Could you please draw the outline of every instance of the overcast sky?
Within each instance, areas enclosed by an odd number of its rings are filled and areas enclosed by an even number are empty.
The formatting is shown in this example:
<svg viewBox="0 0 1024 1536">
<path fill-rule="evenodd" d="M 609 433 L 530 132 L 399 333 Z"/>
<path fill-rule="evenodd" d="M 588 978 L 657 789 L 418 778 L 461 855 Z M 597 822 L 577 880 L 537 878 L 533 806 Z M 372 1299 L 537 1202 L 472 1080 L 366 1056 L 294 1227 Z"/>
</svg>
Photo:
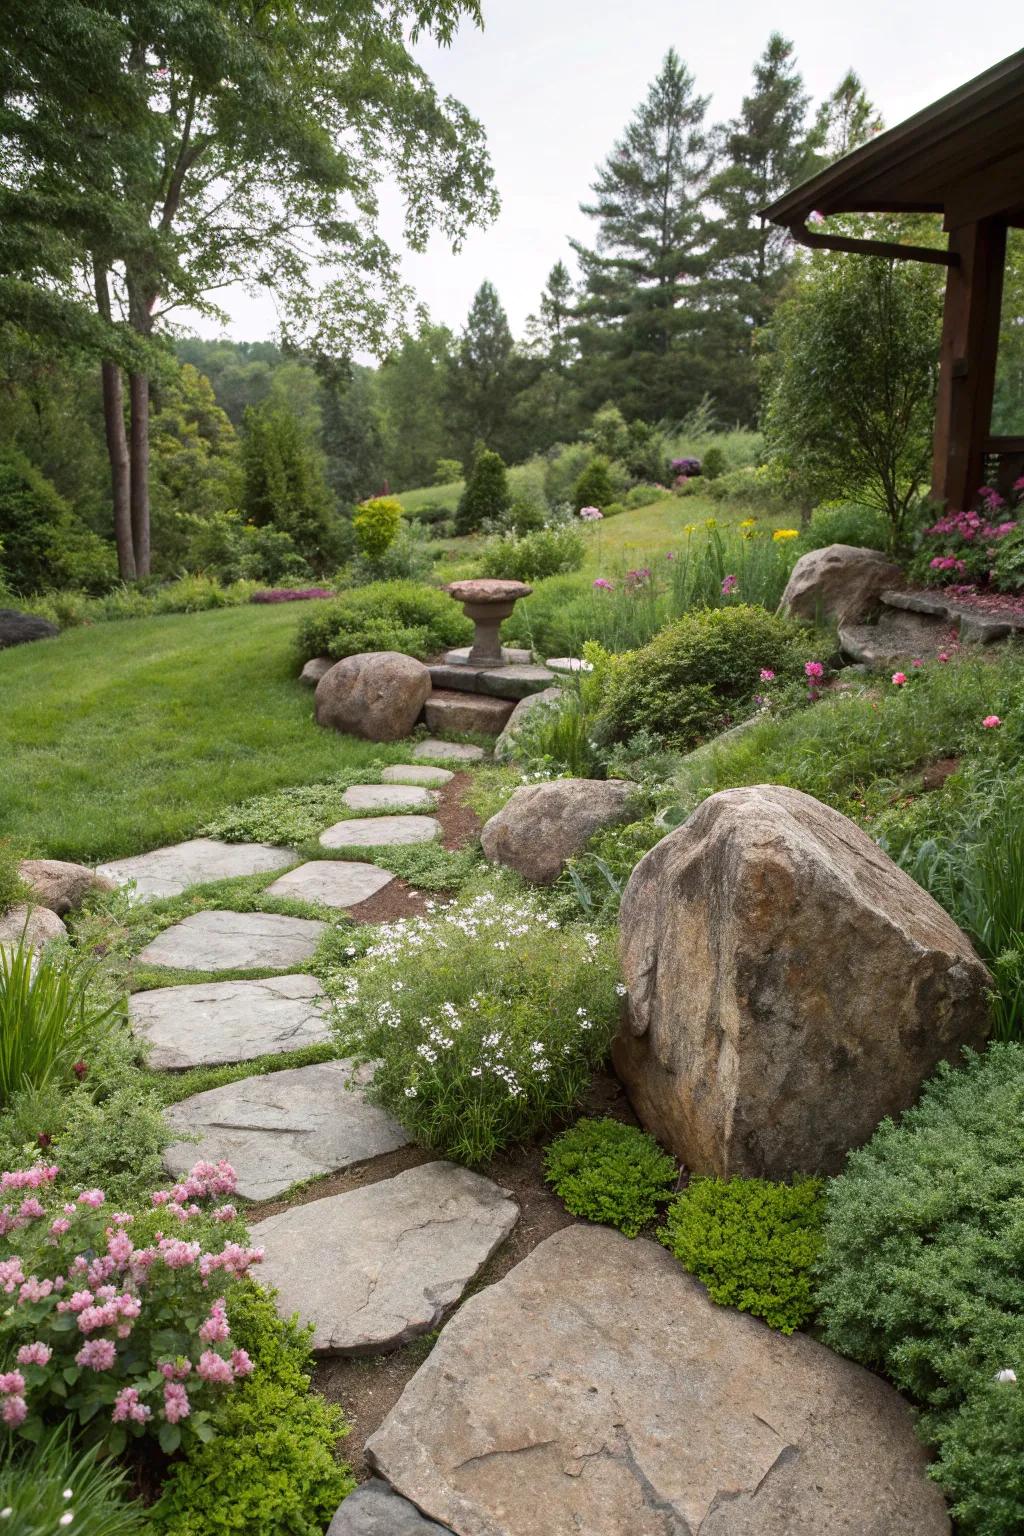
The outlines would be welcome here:
<svg viewBox="0 0 1024 1536">
<path fill-rule="evenodd" d="M 1020 0 L 978 0 L 965 10 L 962 0 L 861 0 L 837 7 L 818 0 L 739 0 L 699 5 L 681 0 L 483 0 L 485 29 L 464 26 L 449 50 L 421 43 L 416 54 L 441 91 L 461 99 L 485 128 L 503 208 L 495 224 L 470 236 L 457 256 L 438 238 L 424 254 L 407 254 L 403 270 L 434 318 L 460 329 L 475 290 L 485 278 L 494 282 L 518 336 L 553 263 L 571 256 L 567 237 L 592 238 L 592 222 L 578 212 L 594 172 L 625 126 L 670 46 L 674 46 L 693 72 L 699 92 L 711 95 L 710 122 L 734 116 L 749 86 L 752 66 L 774 28 L 793 40 L 804 81 L 816 104 L 852 66 L 890 127 L 1023 45 Z M 240 290 L 220 297 L 232 320 L 226 333 L 238 340 L 266 339 L 275 333 L 275 309 L 268 298 L 252 299 Z M 384 231 L 399 244 L 400 221 L 389 205 Z M 217 335 L 224 327 L 200 321 L 199 334 Z"/>
</svg>

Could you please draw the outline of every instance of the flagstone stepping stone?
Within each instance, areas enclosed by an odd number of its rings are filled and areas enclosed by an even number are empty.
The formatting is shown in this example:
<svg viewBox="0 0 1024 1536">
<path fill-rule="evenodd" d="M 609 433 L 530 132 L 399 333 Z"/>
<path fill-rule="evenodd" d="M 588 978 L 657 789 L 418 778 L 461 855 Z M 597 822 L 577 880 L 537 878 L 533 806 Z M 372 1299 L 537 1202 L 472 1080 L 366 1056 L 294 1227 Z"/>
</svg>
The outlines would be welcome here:
<svg viewBox="0 0 1024 1536">
<path fill-rule="evenodd" d="M 552 672 L 563 673 L 570 673 L 589 672 L 593 670 L 593 664 L 581 658 L 575 657 L 558 657 L 546 659 L 546 665 Z"/>
<path fill-rule="evenodd" d="M 351 786 L 342 794 L 342 802 L 346 808 L 354 810 L 384 810 L 408 808 L 430 808 L 436 804 L 436 797 L 428 788 L 412 785 L 375 784 Z"/>
<path fill-rule="evenodd" d="M 450 760 L 467 762 L 481 760 L 485 755 L 483 747 L 470 744 L 449 742 L 436 738 L 427 738 L 413 749 L 411 756 L 416 759 L 436 759 L 442 761 Z"/>
<path fill-rule="evenodd" d="M 383 1481 L 374 1478 L 363 1484 L 347 1497 L 337 1511 L 327 1532 L 327 1536 L 451 1536 L 450 1530 L 424 1518 L 408 1501 L 395 1494 Z"/>
<path fill-rule="evenodd" d="M 382 778 L 385 783 L 395 784 L 408 783 L 439 787 L 451 781 L 454 775 L 451 771 L 442 768 L 416 764 L 390 766 L 382 771 Z"/>
<path fill-rule="evenodd" d="M 145 900 L 176 895 L 197 884 L 273 871 L 295 863 L 298 856 L 293 850 L 260 843 L 224 843 L 210 838 L 199 838 L 96 867 L 96 874 L 122 885 L 135 880 L 137 898 Z"/>
<path fill-rule="evenodd" d="M 163 1162 L 172 1174 L 185 1175 L 197 1159 L 215 1161 L 226 1159 L 236 1170 L 239 1194 L 248 1200 L 269 1200 L 300 1180 L 340 1171 L 409 1144 L 410 1137 L 390 1115 L 366 1099 L 363 1088 L 373 1074 L 368 1065 L 354 1069 L 349 1060 L 333 1061 L 258 1075 L 192 1096 L 169 1107 L 164 1114 L 173 1131 L 183 1138 L 198 1135 L 199 1140 L 177 1140 L 166 1149 Z"/>
<path fill-rule="evenodd" d="M 191 915 L 156 936 L 136 957 L 140 963 L 188 970 L 207 971 L 265 968 L 283 969 L 306 962 L 313 954 L 326 925 L 320 921 L 259 912 L 241 913 L 225 910 L 206 910 Z"/>
<path fill-rule="evenodd" d="M 278 1290 L 277 1309 L 285 1319 L 295 1312 L 314 1324 L 313 1351 L 322 1355 L 362 1355 L 389 1351 L 438 1326 L 514 1226 L 520 1212 L 508 1193 L 486 1178 L 449 1162 L 432 1162 L 371 1185 L 288 1209 L 252 1227 L 254 1240 L 267 1251 L 260 1272 L 261 1284 Z"/>
<path fill-rule="evenodd" d="M 393 874 L 373 864 L 341 860 L 314 860 L 289 871 L 267 888 L 266 894 L 346 909 L 367 900 L 394 880 Z"/>
<path fill-rule="evenodd" d="M 388 1418 L 365 1446 L 368 1463 L 424 1515 L 465 1536 L 674 1536 L 820 1536 L 842 1532 L 865 1536 L 948 1536 L 949 1525 L 941 1492 L 926 1474 L 927 1454 L 915 1435 L 911 1411 L 890 1385 L 804 1335 L 783 1336 L 747 1315 L 713 1304 L 704 1289 L 658 1244 L 589 1225 L 573 1225 L 548 1238 L 504 1278 L 470 1298 L 447 1326 Z"/>
<path fill-rule="evenodd" d="M 128 1001 L 132 1030 L 150 1043 L 149 1065 L 159 1069 L 181 1069 L 249 1060 L 262 1055 L 283 1053 L 332 1040 L 332 1030 L 319 1008 L 320 990 L 316 978 L 299 973 L 258 980 L 211 982 L 155 989 L 133 994 Z"/>
<path fill-rule="evenodd" d="M 479 694 L 435 689 L 427 698 L 424 708 L 424 717 L 427 728 L 434 731 L 446 730 L 456 734 L 477 733 L 494 736 L 499 735 L 514 710 L 516 701 Z"/>
<path fill-rule="evenodd" d="M 342 821 L 325 830 L 319 838 L 320 845 L 327 848 L 370 847 L 417 844 L 437 839 L 441 832 L 441 825 L 434 817 L 410 814 L 372 817 Z"/>
</svg>

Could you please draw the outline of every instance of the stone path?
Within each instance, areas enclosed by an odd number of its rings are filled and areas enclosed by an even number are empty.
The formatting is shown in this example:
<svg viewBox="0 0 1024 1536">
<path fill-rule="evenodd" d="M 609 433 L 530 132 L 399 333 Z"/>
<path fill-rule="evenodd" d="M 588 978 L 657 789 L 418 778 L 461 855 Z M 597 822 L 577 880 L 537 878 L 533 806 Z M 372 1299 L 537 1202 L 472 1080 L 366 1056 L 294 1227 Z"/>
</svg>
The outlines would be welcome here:
<svg viewBox="0 0 1024 1536">
<path fill-rule="evenodd" d="M 240 913 L 228 910 L 205 910 L 191 915 L 159 934 L 137 955 L 140 962 L 156 966 L 207 972 L 264 968 L 283 969 L 309 961 L 326 927 L 323 922 L 268 913 Z"/>
<path fill-rule="evenodd" d="M 160 1069 L 178 1069 L 243 1061 L 267 1054 L 276 1054 L 330 1041 L 331 1030 L 319 1007 L 320 989 L 316 978 L 300 973 L 259 980 L 212 982 L 135 992 L 128 1001 L 132 1029 L 150 1043 L 150 1065 Z"/>
<path fill-rule="evenodd" d="M 469 744 L 449 742 L 438 738 L 428 738 L 420 743 L 413 751 L 412 756 L 417 759 L 470 762 L 482 760 L 485 754 L 482 747 Z"/>
<path fill-rule="evenodd" d="M 267 888 L 267 895 L 290 898 L 342 909 L 356 905 L 368 899 L 393 881 L 394 875 L 376 865 L 346 860 L 315 860 L 301 865 L 282 876 Z"/>
<path fill-rule="evenodd" d="M 168 1169 L 180 1177 L 199 1159 L 230 1161 L 238 1176 L 238 1192 L 246 1199 L 267 1201 L 303 1179 L 343 1170 L 407 1145 L 410 1137 L 392 1117 L 366 1099 L 363 1089 L 373 1072 L 365 1066 L 354 1071 L 350 1061 L 338 1060 L 243 1079 L 199 1094 L 171 1106 L 165 1115 L 173 1130 L 184 1139 L 175 1141 L 164 1154 Z"/>
<path fill-rule="evenodd" d="M 318 839 L 322 847 L 329 848 L 391 846 L 416 844 L 436 840 L 441 834 L 440 824 L 434 817 L 419 815 L 383 815 L 372 817 L 342 821 L 325 830 Z"/>
<path fill-rule="evenodd" d="M 436 787 L 442 786 L 453 780 L 454 774 L 446 769 L 419 764 L 393 765 L 383 769 L 382 779 L 385 783 L 394 784 L 410 783 Z"/>
<path fill-rule="evenodd" d="M 352 786 L 343 793 L 342 802 L 346 809 L 384 811 L 399 809 L 430 808 L 436 805 L 437 797 L 430 789 L 413 785 L 386 784 Z"/>
<path fill-rule="evenodd" d="M 177 895 L 192 885 L 272 871 L 295 863 L 297 856 L 292 850 L 259 843 L 223 843 L 209 838 L 197 838 L 175 845 L 99 866 L 95 872 L 122 886 L 135 881 L 137 899 L 146 900 Z"/>
</svg>

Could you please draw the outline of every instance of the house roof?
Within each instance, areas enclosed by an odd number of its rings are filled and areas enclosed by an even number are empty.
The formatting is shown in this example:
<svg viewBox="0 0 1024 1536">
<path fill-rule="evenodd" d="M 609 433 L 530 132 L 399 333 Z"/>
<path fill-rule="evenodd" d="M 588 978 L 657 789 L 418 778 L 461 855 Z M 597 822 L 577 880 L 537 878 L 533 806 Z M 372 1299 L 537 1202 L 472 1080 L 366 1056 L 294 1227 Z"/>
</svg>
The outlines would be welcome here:
<svg viewBox="0 0 1024 1536">
<path fill-rule="evenodd" d="M 913 212 L 942 213 L 947 230 L 992 215 L 1006 216 L 1011 224 L 1024 225 L 1024 53 L 1022 49 L 903 122 L 844 156 L 799 185 L 762 212 L 764 218 L 787 227 L 801 226 L 812 211 L 828 214 L 842 212 Z"/>
</svg>

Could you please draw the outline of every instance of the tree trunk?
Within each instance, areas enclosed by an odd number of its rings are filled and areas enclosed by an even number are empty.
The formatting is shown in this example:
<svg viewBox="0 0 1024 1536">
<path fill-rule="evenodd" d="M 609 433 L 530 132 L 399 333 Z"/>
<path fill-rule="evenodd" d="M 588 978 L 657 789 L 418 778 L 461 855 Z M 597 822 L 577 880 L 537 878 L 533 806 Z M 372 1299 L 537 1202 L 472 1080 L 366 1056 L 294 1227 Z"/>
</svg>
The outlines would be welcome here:
<svg viewBox="0 0 1024 1536">
<path fill-rule="evenodd" d="M 129 375 L 131 412 L 130 453 L 130 503 L 131 529 L 137 577 L 142 578 L 150 575 L 149 441 L 149 377 L 145 374 L 134 372 Z"/>
<path fill-rule="evenodd" d="M 122 378 L 119 366 L 109 358 L 101 362 L 101 379 L 106 441 L 110 463 L 115 537 L 120 578 L 127 581 L 136 579 L 136 563 L 132 533 L 130 506 L 130 464 L 125 428 Z M 97 262 L 94 267 L 94 286 L 99 313 L 109 322 L 111 312 L 106 270 Z"/>
</svg>

